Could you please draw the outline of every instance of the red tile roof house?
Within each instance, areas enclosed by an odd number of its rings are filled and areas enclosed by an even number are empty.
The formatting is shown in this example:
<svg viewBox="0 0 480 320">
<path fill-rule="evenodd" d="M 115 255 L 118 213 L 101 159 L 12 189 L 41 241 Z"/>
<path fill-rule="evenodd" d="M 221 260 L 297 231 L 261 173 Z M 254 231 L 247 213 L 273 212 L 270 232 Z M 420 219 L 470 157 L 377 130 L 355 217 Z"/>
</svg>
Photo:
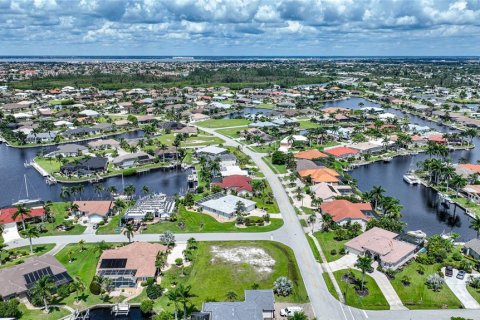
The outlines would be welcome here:
<svg viewBox="0 0 480 320">
<path fill-rule="evenodd" d="M 246 176 L 238 175 L 225 176 L 222 181 L 216 183 L 212 183 L 212 185 L 216 185 L 221 187 L 223 189 L 229 191 L 234 191 L 238 193 L 236 194 L 242 196 L 247 195 L 251 195 L 253 191 L 253 188 L 251 184 L 251 178 Z"/>
<path fill-rule="evenodd" d="M 87 216 L 90 223 L 99 223 L 106 220 L 112 211 L 114 206 L 113 202 L 109 200 L 104 201 L 77 201 L 73 202 L 78 206 L 78 211 L 74 214 L 79 214 L 85 216 Z"/>
<path fill-rule="evenodd" d="M 326 148 L 323 152 L 329 155 L 331 155 L 337 158 L 341 158 L 343 159 L 357 156 L 359 153 L 359 151 L 351 148 L 340 146 L 336 147 L 334 147 L 327 149 Z"/>
<path fill-rule="evenodd" d="M 399 240 L 397 240 L 398 234 L 376 227 L 375 227 L 345 243 L 345 247 L 350 253 L 358 255 L 371 255 L 383 268 L 394 269 L 398 268 L 414 257 L 418 246 Z"/>
<path fill-rule="evenodd" d="M 323 212 L 331 216 L 334 222 L 340 225 L 344 225 L 349 221 L 352 223 L 358 223 L 362 226 L 362 230 L 365 230 L 366 224 L 370 219 L 373 214 L 373 209 L 370 203 L 353 203 L 347 200 L 342 199 L 340 200 L 336 200 L 329 202 L 323 203 L 320 207 Z"/>
<path fill-rule="evenodd" d="M 17 223 L 22 221 L 22 217 L 18 216 L 15 220 L 12 216 L 17 212 L 17 208 L 13 207 L 12 208 L 8 208 L 0 209 L 0 225 L 4 225 L 12 223 Z M 43 208 L 39 207 L 40 208 L 31 208 L 30 211 L 30 216 L 25 218 L 25 222 L 26 221 L 33 218 L 42 218 L 45 216 L 45 212 Z"/>
</svg>

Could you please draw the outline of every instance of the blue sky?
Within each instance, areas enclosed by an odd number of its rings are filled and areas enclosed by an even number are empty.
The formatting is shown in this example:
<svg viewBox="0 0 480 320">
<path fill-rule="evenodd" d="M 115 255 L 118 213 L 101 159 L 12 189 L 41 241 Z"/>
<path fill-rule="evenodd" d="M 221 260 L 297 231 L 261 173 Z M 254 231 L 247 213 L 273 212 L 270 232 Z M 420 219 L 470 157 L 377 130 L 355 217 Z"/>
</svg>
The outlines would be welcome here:
<svg viewBox="0 0 480 320">
<path fill-rule="evenodd" d="M 0 0 L 0 55 L 480 55 L 480 0 L 274 0 L 141 0 L 137 1 L 121 0 Z"/>
</svg>

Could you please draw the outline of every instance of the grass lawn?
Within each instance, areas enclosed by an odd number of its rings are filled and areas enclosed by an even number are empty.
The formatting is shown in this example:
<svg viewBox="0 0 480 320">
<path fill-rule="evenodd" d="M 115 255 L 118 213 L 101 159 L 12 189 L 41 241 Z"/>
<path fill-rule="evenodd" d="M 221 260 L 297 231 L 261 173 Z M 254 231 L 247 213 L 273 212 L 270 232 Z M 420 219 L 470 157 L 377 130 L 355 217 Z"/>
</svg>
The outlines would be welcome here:
<svg viewBox="0 0 480 320">
<path fill-rule="evenodd" d="M 323 274 L 322 272 L 322 277 L 323 277 L 326 284 L 328 290 L 333 297 L 338 300 L 339 299 L 338 294 L 334 287 L 333 283 L 330 278 L 328 274 L 329 273 L 324 272 Z"/>
<path fill-rule="evenodd" d="M 45 158 L 37 157 L 34 159 L 36 163 L 50 174 L 51 174 L 55 172 L 59 172 L 62 165 L 62 163 L 56 159 L 54 158 Z"/>
<path fill-rule="evenodd" d="M 251 289 L 253 284 L 258 284 L 259 289 L 271 289 L 275 280 L 281 276 L 287 276 L 293 283 L 293 294 L 287 297 L 276 297 L 276 302 L 286 302 L 303 303 L 308 301 L 306 290 L 293 253 L 291 249 L 277 242 L 263 241 L 243 241 L 239 242 L 200 242 L 192 265 L 185 268 L 186 276 L 181 277 L 179 268 L 173 266 L 162 279 L 162 287 L 170 288 L 172 281 L 192 286 L 192 292 L 197 296 L 191 300 L 196 309 L 200 309 L 204 301 L 225 301 L 227 292 L 232 291 L 238 295 L 237 300 L 241 302 L 244 298 L 244 289 Z M 213 245 L 219 249 L 235 252 L 240 248 L 254 248 L 263 249 L 275 262 L 271 272 L 258 270 L 255 266 L 246 261 L 236 263 L 219 259 L 211 260 L 215 257 L 212 251 Z M 173 311 L 173 306 L 165 296 L 155 300 L 155 310 L 164 310 Z M 146 296 L 144 291 L 141 296 L 136 298 L 131 302 L 141 302 Z"/>
<path fill-rule="evenodd" d="M 182 206 L 177 214 L 178 218 L 177 222 L 164 221 L 154 224 L 148 225 L 147 229 L 142 232 L 145 233 L 161 233 L 168 230 L 178 233 L 212 232 L 263 232 L 275 230 L 279 228 L 283 225 L 283 219 L 271 219 L 271 224 L 266 226 L 253 226 L 245 228 L 238 228 L 235 226 L 235 222 L 230 222 L 220 223 L 212 217 L 206 214 L 188 211 Z M 185 223 L 185 228 L 183 229 L 179 227 L 178 223 L 182 218 Z"/>
<path fill-rule="evenodd" d="M 276 143 L 271 143 L 273 144 L 265 144 L 256 146 L 248 147 L 252 150 L 259 153 L 267 153 L 272 152 L 276 150 Z"/>
<path fill-rule="evenodd" d="M 240 136 L 240 132 L 248 128 L 246 125 L 245 127 L 233 128 L 227 129 L 223 129 L 217 130 L 217 132 L 231 138 L 239 138 Z"/>
<path fill-rule="evenodd" d="M 315 258 L 318 262 L 322 263 L 322 259 L 320 255 L 320 253 L 317 248 L 315 244 L 313 239 L 308 235 L 306 233 L 305 237 L 306 236 L 308 242 L 310 247 L 311 247 L 312 252 Z"/>
<path fill-rule="evenodd" d="M 259 104 L 254 107 L 258 108 L 269 109 L 273 109 L 274 105 L 275 104 L 269 103 L 261 103 L 263 104 Z"/>
<path fill-rule="evenodd" d="M 121 219 L 125 213 L 126 209 L 125 209 L 121 212 L 110 218 L 109 222 L 103 226 L 99 226 L 96 232 L 96 234 L 118 234 L 119 232 L 115 230 L 121 228 L 119 227 Z"/>
<path fill-rule="evenodd" d="M 319 124 L 309 121 L 299 121 L 299 128 L 304 129 L 310 129 L 315 128 L 320 126 Z"/>
<path fill-rule="evenodd" d="M 34 256 L 39 256 L 44 254 L 51 250 L 52 250 L 55 245 L 56 244 L 44 244 L 40 245 L 33 245 L 33 255 L 30 254 L 30 247 L 28 246 L 20 247 L 8 250 L 8 252 L 13 254 L 16 252 L 21 252 L 26 254 L 21 256 L 17 258 L 10 261 L 4 262 L 0 265 L 0 269 L 3 268 L 15 265 L 23 262 L 28 258 Z"/>
<path fill-rule="evenodd" d="M 287 173 L 287 169 L 286 169 L 285 165 L 280 165 L 272 164 L 271 159 L 271 157 L 262 157 L 263 161 L 271 168 L 274 173 L 282 174 Z"/>
<path fill-rule="evenodd" d="M 368 295 L 361 297 L 355 292 L 353 285 L 348 285 L 348 289 L 346 282 L 342 280 L 343 275 L 349 271 L 347 270 L 339 270 L 333 273 L 345 298 L 345 304 L 362 309 L 371 310 L 387 310 L 390 308 L 388 303 L 379 288 L 375 281 L 367 274 L 365 277 L 366 286 L 369 291 Z M 360 271 L 352 270 L 356 277 L 360 280 L 362 275 Z"/>
<path fill-rule="evenodd" d="M 420 264 L 414 261 L 412 263 L 404 267 L 403 270 L 396 275 L 394 280 L 390 280 L 392 284 L 404 305 L 410 309 L 440 309 L 445 307 L 452 308 L 460 308 L 461 304 L 460 302 L 448 287 L 445 284 L 439 292 L 435 292 L 429 289 L 425 286 L 425 282 L 428 276 L 437 272 L 439 266 L 438 264 L 430 265 L 420 265 L 425 269 L 425 273 L 421 276 L 417 271 Z M 406 287 L 400 281 L 405 274 L 410 278 L 411 284 Z"/>
<path fill-rule="evenodd" d="M 480 205 L 478 205 L 472 201 L 471 201 L 464 197 L 460 197 L 452 196 L 452 199 L 463 207 L 475 213 L 477 217 L 480 217 Z"/>
<path fill-rule="evenodd" d="M 338 252 L 344 247 L 344 245 L 348 240 L 340 241 L 334 240 L 334 232 L 315 232 L 314 235 L 318 240 L 326 258 L 328 263 L 337 260 L 343 256 Z M 334 255 L 330 254 L 333 249 L 335 249 L 337 253 Z"/>
<path fill-rule="evenodd" d="M 64 308 L 60 308 L 56 307 L 50 309 L 49 313 L 44 313 L 43 310 L 33 310 L 27 309 L 25 305 L 21 303 L 19 306 L 19 310 L 20 310 L 22 314 L 19 320 L 56 320 L 66 316 L 70 314 L 70 312 Z"/>
<path fill-rule="evenodd" d="M 244 119 L 212 119 L 204 121 L 203 121 L 196 124 L 200 127 L 209 128 L 220 128 L 238 126 L 246 126 L 251 123 L 251 121 Z"/>
<path fill-rule="evenodd" d="M 99 297 L 90 293 L 88 288 L 96 272 L 96 267 L 101 254 L 96 243 L 88 243 L 84 245 L 85 250 L 80 252 L 80 245 L 76 244 L 70 244 L 55 255 L 58 261 L 63 264 L 72 278 L 79 277 L 87 289 L 80 296 L 80 303 L 74 305 L 75 294 L 72 294 L 61 302 L 73 307 L 81 309 L 91 305 L 104 302 Z M 110 299 L 112 303 L 119 302 L 122 298 L 120 297 Z M 72 252 L 74 259 L 70 264 L 69 259 L 68 252 Z M 116 245 L 122 245 L 120 244 L 110 244 L 112 247 Z"/>
<path fill-rule="evenodd" d="M 189 137 L 186 141 L 182 142 L 182 147 L 189 146 L 209 145 L 216 144 L 221 144 L 225 141 L 217 137 L 208 135 L 197 135 L 199 136 L 193 136 Z"/>
<path fill-rule="evenodd" d="M 69 202 L 56 202 L 51 205 L 52 214 L 53 214 L 55 218 L 55 222 L 53 223 L 45 222 L 44 225 L 46 232 L 42 232 L 40 236 L 64 235 L 77 235 L 81 234 L 85 231 L 86 227 L 82 225 L 74 223 L 72 228 L 67 231 L 61 231 L 56 229 L 57 226 L 64 223 L 64 220 L 67 215 L 67 211 L 69 206 Z"/>
<path fill-rule="evenodd" d="M 472 286 L 467 285 L 467 289 L 468 291 L 476 301 L 480 303 L 480 289 L 476 289 L 471 287 Z"/>
</svg>

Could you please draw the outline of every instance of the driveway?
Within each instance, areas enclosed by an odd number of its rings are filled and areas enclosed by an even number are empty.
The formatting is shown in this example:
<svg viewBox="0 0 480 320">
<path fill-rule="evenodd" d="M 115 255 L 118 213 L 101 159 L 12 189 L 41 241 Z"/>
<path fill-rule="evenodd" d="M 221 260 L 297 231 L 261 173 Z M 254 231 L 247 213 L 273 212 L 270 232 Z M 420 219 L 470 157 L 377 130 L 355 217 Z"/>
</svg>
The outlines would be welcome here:
<svg viewBox="0 0 480 320">
<path fill-rule="evenodd" d="M 332 272 L 333 272 L 344 269 L 353 268 L 357 260 L 357 256 L 353 254 L 347 254 L 345 255 L 339 259 L 332 262 L 328 263 Z"/>
<path fill-rule="evenodd" d="M 449 277 L 445 276 L 445 281 L 447 285 L 452 291 L 460 301 L 466 309 L 480 309 L 480 304 L 471 296 L 466 287 L 467 285 L 467 281 L 470 275 L 466 274 L 463 280 L 457 279 L 458 270 L 454 269 L 453 272 L 453 276 Z"/>
<path fill-rule="evenodd" d="M 4 225 L 4 230 L 2 235 L 5 243 L 10 242 L 21 239 L 17 227 L 17 225 L 14 221 L 13 223 L 9 223 Z"/>
</svg>

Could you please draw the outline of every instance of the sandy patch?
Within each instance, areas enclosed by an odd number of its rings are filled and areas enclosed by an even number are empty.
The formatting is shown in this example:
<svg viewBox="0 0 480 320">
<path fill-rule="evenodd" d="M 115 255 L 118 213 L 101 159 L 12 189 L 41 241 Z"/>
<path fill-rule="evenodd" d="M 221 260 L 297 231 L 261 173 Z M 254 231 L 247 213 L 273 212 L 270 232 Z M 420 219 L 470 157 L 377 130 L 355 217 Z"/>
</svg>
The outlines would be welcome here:
<svg viewBox="0 0 480 320">
<path fill-rule="evenodd" d="M 275 264 L 275 261 L 264 249 L 251 247 L 244 247 L 224 248 L 216 246 L 211 246 L 211 252 L 213 256 L 210 262 L 214 263 L 219 260 L 224 262 L 228 262 L 234 264 L 239 264 L 246 263 L 253 267 L 254 270 L 261 273 L 271 273 Z"/>
</svg>

